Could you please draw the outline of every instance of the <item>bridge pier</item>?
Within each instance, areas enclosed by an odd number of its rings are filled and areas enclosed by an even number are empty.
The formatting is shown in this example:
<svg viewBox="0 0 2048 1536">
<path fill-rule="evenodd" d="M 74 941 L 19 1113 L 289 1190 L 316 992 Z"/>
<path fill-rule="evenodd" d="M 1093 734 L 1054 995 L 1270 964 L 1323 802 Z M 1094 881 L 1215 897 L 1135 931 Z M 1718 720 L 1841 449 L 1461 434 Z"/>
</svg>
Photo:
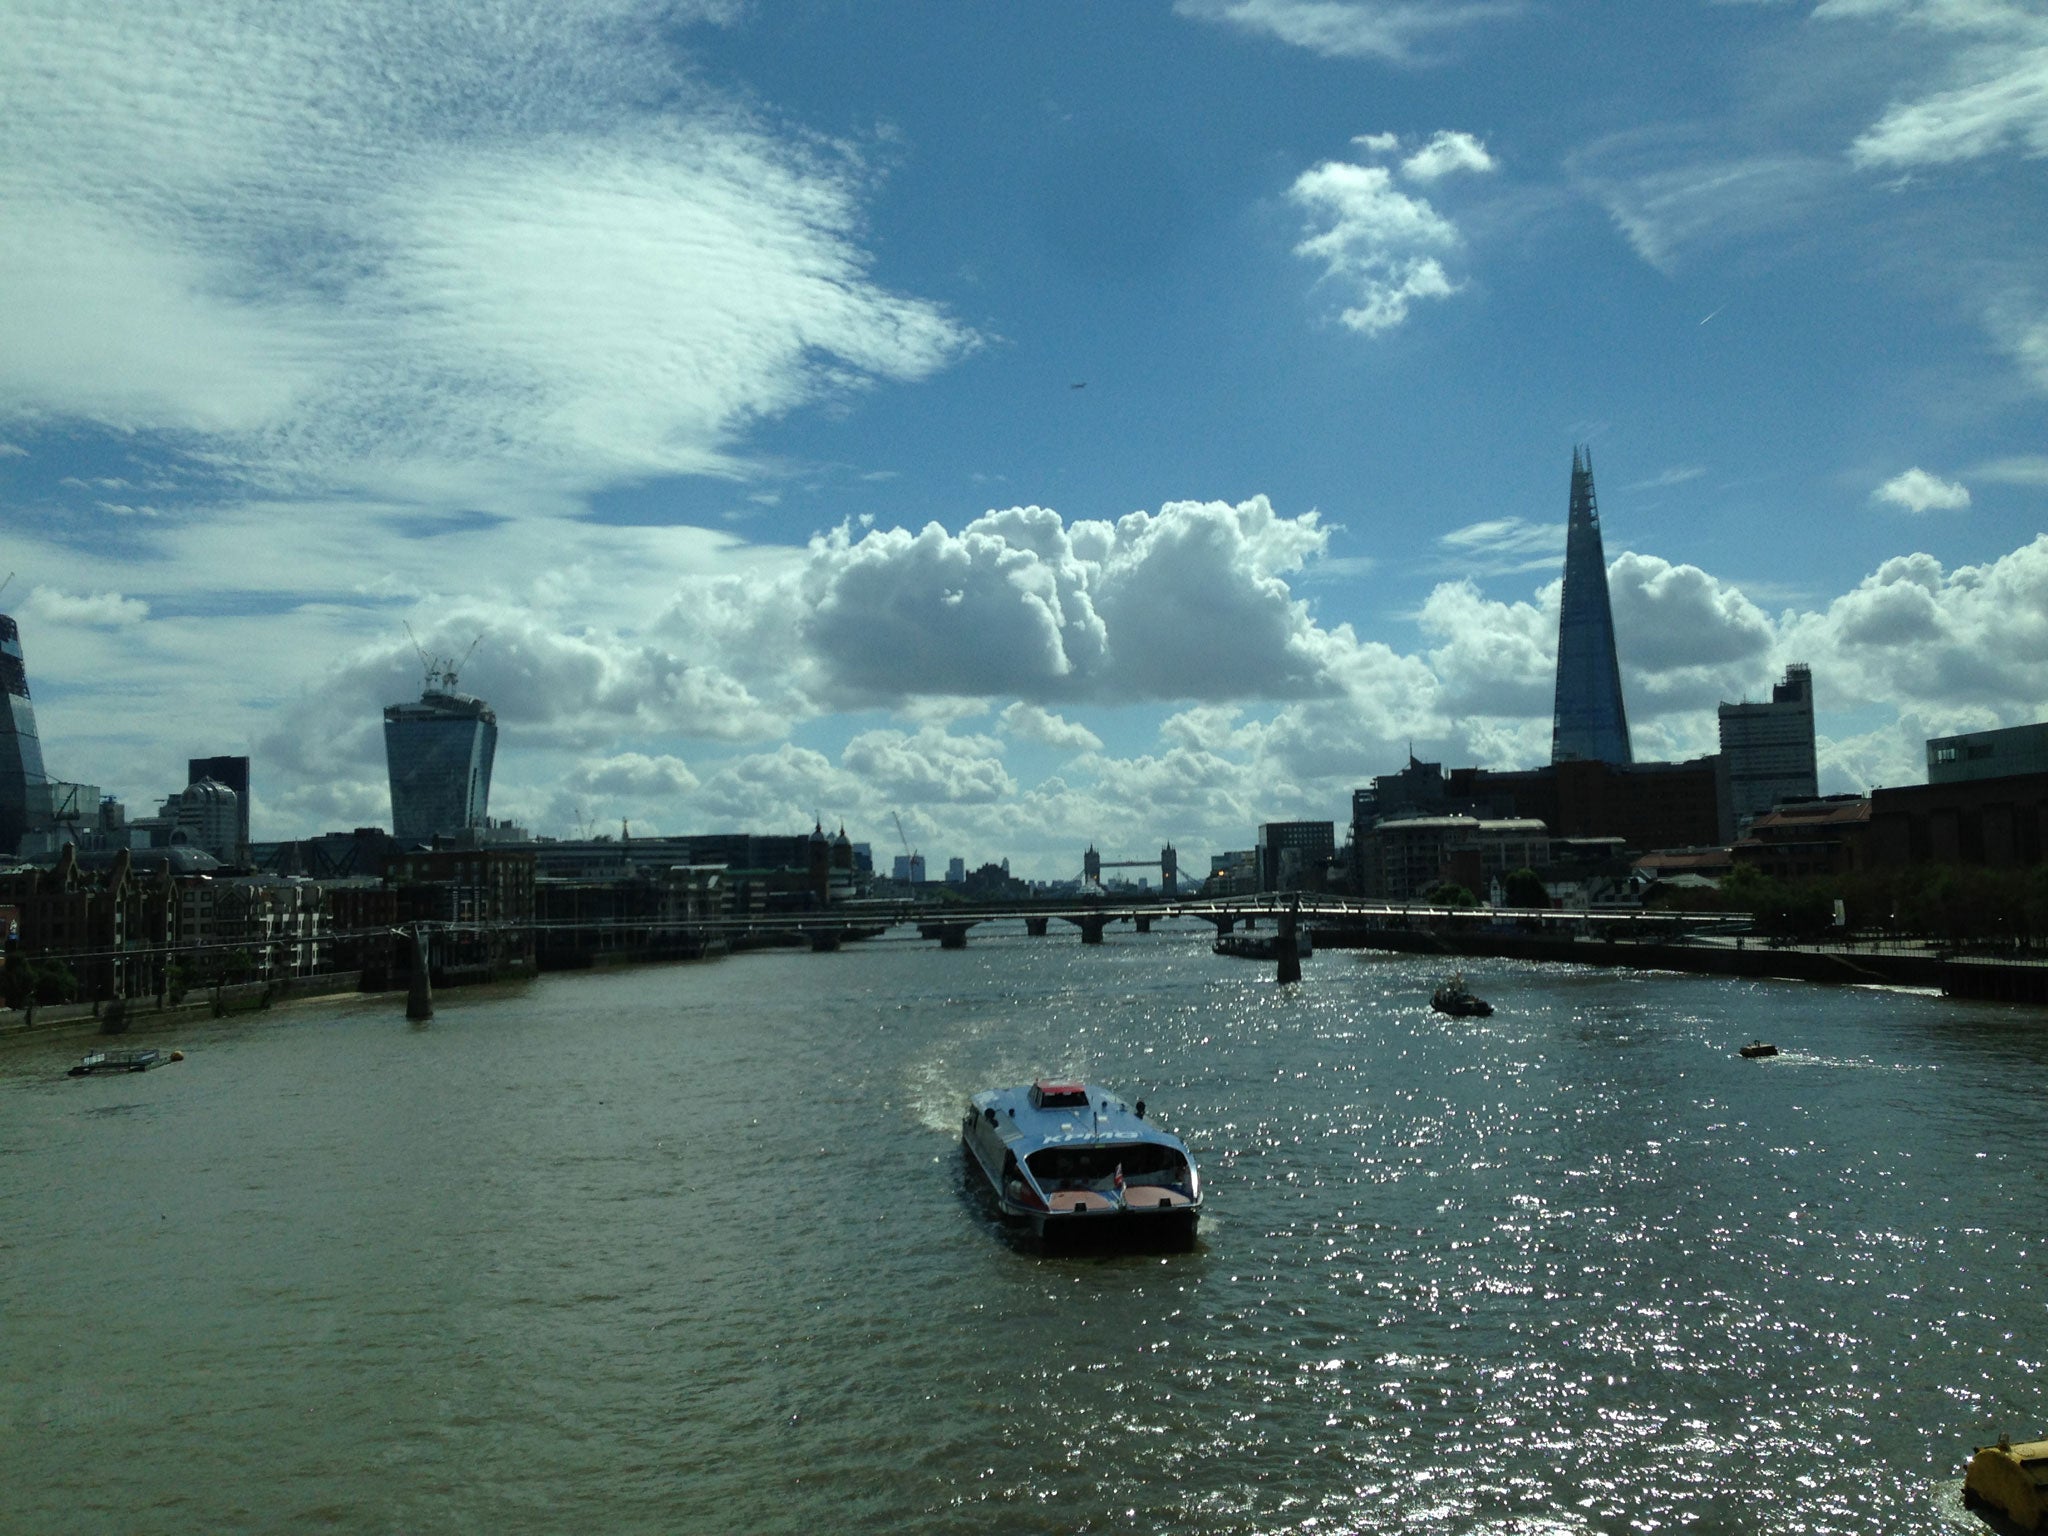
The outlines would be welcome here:
<svg viewBox="0 0 2048 1536">
<path fill-rule="evenodd" d="M 426 1022 L 433 1017 L 429 948 L 424 928 L 415 923 L 412 930 L 414 949 L 406 1006 L 406 1015 L 409 1021 Z"/>
<path fill-rule="evenodd" d="M 1279 914 L 1277 921 L 1276 951 L 1278 968 L 1277 981 L 1282 984 L 1300 982 L 1302 975 L 1301 962 L 1297 938 L 1298 913 L 1291 909 Z"/>
<path fill-rule="evenodd" d="M 941 923 L 920 924 L 920 936 L 927 939 L 938 939 L 941 949 L 964 949 L 972 923 Z"/>
<path fill-rule="evenodd" d="M 1026 917 L 1025 922 L 1028 937 L 1045 937 L 1048 931 L 1049 920 L 1044 917 Z"/>
<path fill-rule="evenodd" d="M 1151 932 L 1153 916 L 1149 914 L 1138 914 L 1133 917 L 1137 932 L 1143 934 Z"/>
<path fill-rule="evenodd" d="M 1098 945 L 1102 943 L 1104 930 L 1111 920 L 1108 916 L 1091 914 L 1082 916 L 1069 916 L 1066 920 L 1080 927 L 1083 945 Z"/>
</svg>

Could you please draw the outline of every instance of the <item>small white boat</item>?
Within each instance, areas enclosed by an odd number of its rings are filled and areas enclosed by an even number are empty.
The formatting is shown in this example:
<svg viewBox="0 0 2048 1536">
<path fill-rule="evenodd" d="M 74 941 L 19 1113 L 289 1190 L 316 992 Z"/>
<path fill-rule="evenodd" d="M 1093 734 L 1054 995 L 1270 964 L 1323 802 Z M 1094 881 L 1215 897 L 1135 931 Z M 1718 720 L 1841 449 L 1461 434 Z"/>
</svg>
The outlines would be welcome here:
<svg viewBox="0 0 2048 1536">
<path fill-rule="evenodd" d="M 1193 1242 L 1202 1205 L 1199 1176 L 1186 1144 L 1147 1119 L 1143 1100 L 1130 1106 L 1094 1084 L 1040 1080 L 1027 1086 L 986 1090 L 970 1099 L 962 1125 L 963 1149 L 981 1174 L 1005 1219 L 1025 1224 L 1045 1242 L 1093 1241 L 1185 1247 Z"/>
</svg>

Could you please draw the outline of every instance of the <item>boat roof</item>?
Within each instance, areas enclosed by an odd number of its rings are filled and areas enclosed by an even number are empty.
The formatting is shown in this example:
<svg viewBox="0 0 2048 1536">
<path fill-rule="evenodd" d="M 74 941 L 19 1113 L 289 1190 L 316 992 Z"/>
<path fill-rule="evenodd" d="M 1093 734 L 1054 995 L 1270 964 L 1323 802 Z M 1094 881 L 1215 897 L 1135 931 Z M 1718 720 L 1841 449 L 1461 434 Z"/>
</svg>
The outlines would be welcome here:
<svg viewBox="0 0 2048 1536">
<path fill-rule="evenodd" d="M 1042 1079 L 1031 1084 L 984 1090 L 970 1100 L 978 1114 L 993 1110 L 1000 1136 L 1021 1159 L 1044 1147 L 1158 1144 L 1188 1155 L 1184 1141 L 1149 1120 L 1140 1118 L 1131 1105 L 1100 1085 Z"/>
</svg>

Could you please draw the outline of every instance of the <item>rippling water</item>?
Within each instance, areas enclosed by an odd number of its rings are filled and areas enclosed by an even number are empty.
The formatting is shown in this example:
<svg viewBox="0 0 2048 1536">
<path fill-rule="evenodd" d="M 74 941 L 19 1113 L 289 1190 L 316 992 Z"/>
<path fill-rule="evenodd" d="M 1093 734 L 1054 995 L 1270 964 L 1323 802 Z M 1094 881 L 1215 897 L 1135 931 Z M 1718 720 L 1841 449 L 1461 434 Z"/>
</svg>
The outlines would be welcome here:
<svg viewBox="0 0 2048 1536">
<path fill-rule="evenodd" d="M 1436 974 L 1419 961 L 1323 952 L 1285 989 L 1266 966 L 1211 956 L 1204 929 L 1033 939 L 993 927 L 956 953 L 911 940 L 557 979 L 512 992 L 444 993 L 430 1027 L 407 1026 L 396 1002 L 322 1004 L 161 1038 L 190 1059 L 141 1077 L 64 1080 L 80 1041 L 20 1040 L 0 1051 L 0 1531 L 1198 1532 L 1898 1532 L 1957 1522 L 1956 1479 L 1973 1444 L 2048 1430 L 2042 1219 L 2048 1151 L 2048 1016 L 1917 995 L 1498 963 L 1468 969 L 1495 1016 L 1451 1022 L 1426 1008 Z M 1202 1160 L 1210 1211 L 1192 1254 L 1045 1258 L 1008 1236 L 964 1179 L 956 1122 L 969 1092 L 1043 1072 L 1079 1073 L 1146 1100 Z M 1784 1054 L 1743 1062 L 1734 1047 L 1760 1034 Z"/>
</svg>

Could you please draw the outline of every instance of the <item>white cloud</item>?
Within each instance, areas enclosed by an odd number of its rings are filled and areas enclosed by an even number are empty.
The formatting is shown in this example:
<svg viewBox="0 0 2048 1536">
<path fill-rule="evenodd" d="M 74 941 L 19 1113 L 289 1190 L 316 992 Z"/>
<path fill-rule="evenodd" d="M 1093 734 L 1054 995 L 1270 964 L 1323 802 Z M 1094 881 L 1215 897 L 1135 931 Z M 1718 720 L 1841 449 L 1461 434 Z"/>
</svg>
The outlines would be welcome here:
<svg viewBox="0 0 2048 1536">
<path fill-rule="evenodd" d="M 1323 549 L 1327 538 L 1313 513 L 1282 519 L 1257 496 L 1242 504 L 1169 503 L 1156 514 L 1135 512 L 1115 522 L 1065 521 L 1049 509 L 1028 507 L 984 514 L 954 535 L 933 523 L 919 533 L 879 529 L 856 539 L 845 528 L 812 542 L 793 620 L 817 698 L 837 704 L 889 703 L 909 694 L 1012 695 L 1033 702 L 1082 699 L 1108 701 L 1287 696 L 1331 688 L 1321 637 L 1283 579 Z M 1221 652 L 1210 642 L 1220 632 L 1234 638 Z"/>
<path fill-rule="evenodd" d="M 1916 466 L 1894 477 L 1874 490 L 1870 499 L 1900 507 L 1917 514 L 1933 510 L 1958 510 L 1970 507 L 1971 497 L 1967 488 L 1959 483 L 1943 480 Z"/>
<path fill-rule="evenodd" d="M 1459 290 L 1446 272 L 1441 258 L 1461 246 L 1459 230 L 1425 200 L 1398 190 L 1388 168 L 1329 161 L 1301 174 L 1289 189 L 1289 198 L 1309 215 L 1311 233 L 1294 247 L 1297 255 L 1321 264 L 1324 280 L 1353 300 L 1340 313 L 1343 324 L 1370 336 L 1403 324 L 1414 301 L 1447 298 Z"/>
<path fill-rule="evenodd" d="M 0 60 L 0 199 L 11 209 L 0 239 L 0 417 L 89 420 L 127 432 L 165 431 L 259 481 L 303 487 L 366 487 L 430 504 L 557 505 L 580 491 L 657 473 L 729 470 L 738 437 L 754 423 L 875 380 L 920 379 L 974 343 L 969 333 L 932 304 L 890 293 L 871 280 L 859 242 L 865 173 L 853 155 L 781 137 L 669 67 L 638 31 L 657 16 L 635 0 L 590 0 L 545 7 L 519 0 L 366 1 L 343 12 L 306 0 L 228 11 L 142 0 L 117 14 L 58 4 L 17 6 Z M 663 24 L 724 16 L 730 6 L 661 6 Z"/>
<path fill-rule="evenodd" d="M 1003 709 L 998 718 L 1003 729 L 1017 738 L 1062 751 L 1099 751 L 1103 745 L 1102 739 L 1084 726 L 1069 721 L 1038 706 L 1019 701 Z"/>
<path fill-rule="evenodd" d="M 2018 455 L 1991 461 L 1976 466 L 1971 472 L 1973 478 L 1987 483 L 2036 487 L 2048 487 L 2048 455 Z"/>
<path fill-rule="evenodd" d="M 1176 0 L 1175 11 L 1188 17 L 1225 23 L 1333 58 L 1375 58 L 1398 63 L 1421 62 L 1423 45 L 1472 27 L 1518 14 L 1525 8 L 1519 0 Z"/>
<path fill-rule="evenodd" d="M 21 606 L 20 616 L 60 625 L 80 625 L 96 627 L 119 628 L 140 624 L 149 617 L 149 604 L 114 592 L 73 595 L 51 587 L 38 586 Z"/>
<path fill-rule="evenodd" d="M 1884 19 L 1917 27 L 1931 37 L 1931 72 L 1940 81 L 1912 99 L 1895 101 L 1850 146 L 1851 161 L 1867 168 L 1922 168 L 1978 159 L 2012 148 L 2029 155 L 2048 153 L 2048 19 L 2037 7 L 2014 4 L 2007 0 L 1826 0 L 1814 13 L 1818 19 Z"/>
<path fill-rule="evenodd" d="M 1440 131 L 1423 147 L 1401 163 L 1401 174 L 1409 180 L 1429 183 L 1458 172 L 1481 173 L 1496 170 L 1496 163 L 1478 138 L 1468 133 L 1452 131 Z"/>
<path fill-rule="evenodd" d="M 1496 575 L 1555 568 L 1563 556 L 1566 529 L 1556 522 L 1536 522 L 1518 517 L 1505 517 L 1469 524 L 1442 535 L 1438 541 L 1448 552 L 1448 562 L 1462 573 L 1472 575 Z"/>
<path fill-rule="evenodd" d="M 607 757 L 586 759 L 564 776 L 565 789 L 616 798 L 624 796 L 643 797 L 679 797 L 695 789 L 700 781 L 683 760 L 672 756 L 628 752 Z"/>
<path fill-rule="evenodd" d="M 994 803 L 1015 792 L 1016 785 L 1002 763 L 1000 742 L 985 736 L 955 736 L 937 727 L 926 727 L 913 735 L 891 730 L 867 731 L 852 737 L 841 755 L 841 766 L 886 803 Z"/>
<path fill-rule="evenodd" d="M 1604 209 L 1641 259 L 1661 271 L 1672 272 L 1697 255 L 1748 243 L 1811 218 L 1846 178 L 1839 166 L 1817 157 L 1785 152 L 1730 155 L 1725 134 L 1688 130 L 1652 129 L 1616 134 L 1586 147 L 1568 160 L 1569 174 Z"/>
<path fill-rule="evenodd" d="M 1888 560 L 1854 589 L 1816 613 L 1789 615 L 1779 625 L 1784 645 L 1813 664 L 1817 688 L 1841 707 L 1915 712 L 1942 735 L 1952 721 L 2015 724 L 2048 717 L 2048 534 L 1994 561 L 1947 571 L 1930 555 L 1916 554 Z"/>
</svg>

